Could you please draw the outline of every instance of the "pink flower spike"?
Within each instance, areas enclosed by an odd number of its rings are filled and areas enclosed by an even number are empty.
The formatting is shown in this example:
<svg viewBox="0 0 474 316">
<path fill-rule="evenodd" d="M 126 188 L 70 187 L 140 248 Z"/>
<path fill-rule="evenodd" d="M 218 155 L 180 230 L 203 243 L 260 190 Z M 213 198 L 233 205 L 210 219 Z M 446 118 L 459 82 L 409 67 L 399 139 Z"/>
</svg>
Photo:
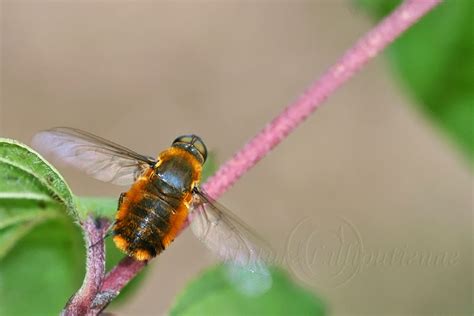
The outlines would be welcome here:
<svg viewBox="0 0 474 316">
<path fill-rule="evenodd" d="M 343 57 L 324 74 L 321 78 L 308 88 L 304 94 L 286 108 L 258 134 L 252 139 L 228 161 L 203 185 L 203 189 L 212 197 L 217 199 L 245 173 L 259 161 L 272 149 L 284 139 L 312 113 L 337 89 L 396 38 L 433 8 L 441 2 L 441 0 L 407 0 L 373 29 L 359 40 L 353 48 L 349 49 Z"/>
</svg>

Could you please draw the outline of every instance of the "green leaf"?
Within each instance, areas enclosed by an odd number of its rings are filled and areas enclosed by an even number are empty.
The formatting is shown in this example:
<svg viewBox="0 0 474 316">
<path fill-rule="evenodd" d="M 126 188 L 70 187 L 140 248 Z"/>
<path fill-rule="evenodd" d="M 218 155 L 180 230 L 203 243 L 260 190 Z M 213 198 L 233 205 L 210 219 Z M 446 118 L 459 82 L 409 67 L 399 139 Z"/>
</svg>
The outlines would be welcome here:
<svg viewBox="0 0 474 316">
<path fill-rule="evenodd" d="M 61 175 L 49 164 L 30 148 L 13 140 L 0 138 L 0 260 L 5 257 L 15 244 L 32 229 L 37 225 L 47 220 L 64 215 L 65 210 L 75 211 L 71 192 Z"/>
<path fill-rule="evenodd" d="M 388 50 L 388 55 L 392 67 L 397 77 L 418 103 L 420 110 L 451 138 L 466 155 L 470 161 L 474 162 L 474 38 L 472 21 L 474 10 L 473 0 L 457 0 L 453 1 L 445 1 L 417 23 L 391 45 Z M 356 0 L 357 4 L 368 11 L 376 20 L 381 19 L 401 2 L 398 0 Z"/>
<path fill-rule="evenodd" d="M 0 204 L 0 260 L 7 255 L 9 251 L 15 244 L 19 240 L 31 230 L 35 226 L 47 220 L 59 217 L 60 216 L 55 205 L 50 203 L 26 200 L 1 199 Z"/>
<path fill-rule="evenodd" d="M 33 229 L 27 228 L 29 233 L 21 239 L 5 258 L 0 261 L 0 315 L 57 315 L 61 310 L 69 298 L 80 286 L 84 273 L 84 256 L 85 252 L 81 234 L 78 227 L 64 217 L 36 225 Z"/>
<path fill-rule="evenodd" d="M 49 201 L 56 201 L 64 206 L 69 211 L 74 212 L 74 201 L 71 191 L 63 178 L 57 170 L 32 149 L 16 141 L 8 139 L 0 138 L 0 197 L 38 200 Z"/>
<path fill-rule="evenodd" d="M 190 283 L 183 293 L 180 294 L 171 310 L 170 314 L 182 316 L 215 315 L 325 315 L 326 313 L 324 305 L 321 300 L 316 297 L 311 293 L 298 286 L 291 281 L 282 270 L 272 268 L 273 287 L 263 295 L 256 297 L 245 296 L 236 290 L 233 285 L 228 282 L 225 273 L 225 268 L 222 266 L 217 266 L 205 272 L 195 280 Z"/>
<path fill-rule="evenodd" d="M 65 216 L 67 211 L 75 213 L 74 203 L 71 191 L 60 174 L 36 152 L 24 145 L 10 139 L 0 139 L 0 315 L 10 315 L 57 314 L 75 289 L 80 285 L 84 267 L 84 250 L 81 233 Z"/>
</svg>

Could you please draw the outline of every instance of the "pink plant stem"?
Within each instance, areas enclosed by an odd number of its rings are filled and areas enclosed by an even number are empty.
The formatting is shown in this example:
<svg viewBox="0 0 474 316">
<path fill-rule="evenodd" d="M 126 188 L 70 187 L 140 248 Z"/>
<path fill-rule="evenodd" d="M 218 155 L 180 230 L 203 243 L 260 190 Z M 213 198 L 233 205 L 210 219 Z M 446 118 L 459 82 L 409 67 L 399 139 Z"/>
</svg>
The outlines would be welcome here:
<svg viewBox="0 0 474 316">
<path fill-rule="evenodd" d="M 93 315 L 99 315 L 120 292 L 123 287 L 139 272 L 148 264 L 144 261 L 137 261 L 130 257 L 126 257 L 121 260 L 117 266 L 116 266 L 107 274 L 101 289 L 94 301 L 92 307 Z"/>
<path fill-rule="evenodd" d="M 433 8 L 441 2 L 441 0 L 407 0 L 361 39 L 333 66 L 316 82 L 308 88 L 302 96 L 286 108 L 258 134 L 219 169 L 217 173 L 203 185 L 203 189 L 212 197 L 217 199 L 227 190 L 245 173 L 259 161 L 322 104 L 330 95 L 396 38 Z M 143 267 L 144 263 L 129 263 L 131 259 L 126 258 L 106 276 L 101 292 L 112 292 L 117 294 Z"/>
<path fill-rule="evenodd" d="M 91 312 L 91 303 L 94 299 L 102 286 L 105 270 L 105 255 L 104 236 L 109 226 L 108 220 L 104 219 L 95 219 L 91 216 L 88 216 L 81 225 L 83 229 L 87 250 L 86 274 L 81 288 L 70 299 L 61 313 L 62 316 L 85 315 L 95 315 L 95 313 Z"/>
</svg>

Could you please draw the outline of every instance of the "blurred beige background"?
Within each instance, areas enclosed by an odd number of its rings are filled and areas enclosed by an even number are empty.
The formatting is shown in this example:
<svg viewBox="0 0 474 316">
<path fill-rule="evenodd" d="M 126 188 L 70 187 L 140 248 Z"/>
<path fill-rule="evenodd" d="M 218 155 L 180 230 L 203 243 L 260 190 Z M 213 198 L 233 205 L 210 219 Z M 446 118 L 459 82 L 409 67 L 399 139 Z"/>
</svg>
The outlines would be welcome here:
<svg viewBox="0 0 474 316">
<path fill-rule="evenodd" d="M 293 100 L 371 26 L 369 19 L 352 7 L 349 1 L 56 1 L 5 1 L 1 2 L 2 22 L 0 135 L 28 142 L 36 131 L 54 126 L 73 126 L 93 132 L 144 153 L 155 154 L 168 145 L 179 134 L 191 132 L 201 135 L 222 162 L 258 131 L 287 104 Z M 303 271 L 288 261 L 282 261 L 298 282 L 311 289 L 326 301 L 332 315 L 464 315 L 469 313 L 472 297 L 472 180 L 467 163 L 440 132 L 425 119 L 393 80 L 384 58 L 379 57 L 333 96 L 291 136 L 235 185 L 221 201 L 257 230 L 285 257 L 291 247 L 289 242 L 297 224 L 309 216 L 313 222 L 337 228 L 333 218 L 343 218 L 350 223 L 358 243 L 363 242 L 365 258 L 341 285 L 331 284 L 331 273 L 339 268 L 308 261 Z M 178 292 L 203 269 L 215 262 L 188 230 L 162 256 L 153 261 L 150 276 L 129 303 L 114 309 L 118 315 L 159 315 L 166 312 Z M 116 195 L 124 189 L 98 182 L 71 170 L 64 170 L 66 178 L 77 194 Z M 423 264 L 414 259 L 408 262 L 370 263 L 369 257 L 390 252 L 399 248 L 409 256 L 420 253 L 451 258 L 445 263 Z M 323 231 L 324 238 L 331 239 L 329 231 Z"/>
</svg>

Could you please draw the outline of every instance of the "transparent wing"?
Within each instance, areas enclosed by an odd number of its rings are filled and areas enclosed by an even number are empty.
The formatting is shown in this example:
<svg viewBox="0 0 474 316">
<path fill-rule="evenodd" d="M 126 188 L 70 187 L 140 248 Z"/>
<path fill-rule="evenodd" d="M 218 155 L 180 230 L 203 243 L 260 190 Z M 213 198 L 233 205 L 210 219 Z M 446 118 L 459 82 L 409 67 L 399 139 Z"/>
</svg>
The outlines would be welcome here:
<svg viewBox="0 0 474 316">
<path fill-rule="evenodd" d="M 250 295 L 255 295 L 263 293 L 271 287 L 271 277 L 265 262 L 269 260 L 273 255 L 273 251 L 270 246 L 244 223 L 222 205 L 215 201 L 202 191 L 197 190 L 194 198 L 191 215 L 191 227 L 194 234 L 215 254 L 228 265 L 228 275 L 232 282 L 243 292 Z"/>
<path fill-rule="evenodd" d="M 78 129 L 63 127 L 59 127 L 37 133 L 32 140 L 32 146 L 41 153 L 59 163 L 63 163 L 76 168 L 97 179 L 105 182 L 109 182 L 120 185 L 127 185 L 132 184 L 136 177 L 149 167 L 154 165 L 156 161 L 153 158 L 141 155 L 125 147 L 92 134 Z"/>
</svg>

